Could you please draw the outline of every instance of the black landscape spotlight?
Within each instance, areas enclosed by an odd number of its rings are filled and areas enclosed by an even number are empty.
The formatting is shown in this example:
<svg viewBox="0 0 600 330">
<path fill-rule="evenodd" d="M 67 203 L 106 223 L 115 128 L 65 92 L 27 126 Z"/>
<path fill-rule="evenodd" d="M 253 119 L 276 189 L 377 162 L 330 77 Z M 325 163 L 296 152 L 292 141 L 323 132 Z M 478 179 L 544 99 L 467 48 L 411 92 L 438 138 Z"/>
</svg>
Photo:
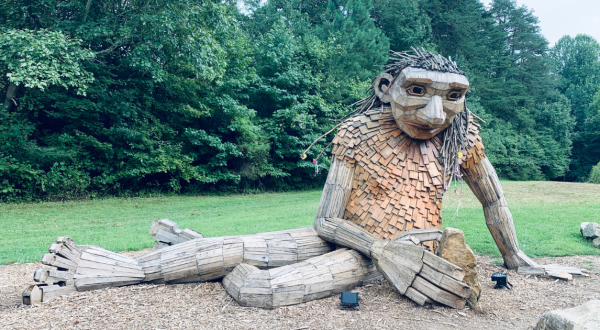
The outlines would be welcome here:
<svg viewBox="0 0 600 330">
<path fill-rule="evenodd" d="M 492 276 L 492 281 L 496 282 L 494 289 L 498 289 L 504 287 L 505 287 L 510 290 L 512 290 L 513 286 L 508 280 L 507 274 L 501 273 L 493 273 Z"/>
<path fill-rule="evenodd" d="M 341 292 L 340 298 L 341 302 L 340 305 L 343 307 L 349 308 L 358 307 L 359 305 L 359 300 L 358 293 L 352 292 Z"/>
</svg>

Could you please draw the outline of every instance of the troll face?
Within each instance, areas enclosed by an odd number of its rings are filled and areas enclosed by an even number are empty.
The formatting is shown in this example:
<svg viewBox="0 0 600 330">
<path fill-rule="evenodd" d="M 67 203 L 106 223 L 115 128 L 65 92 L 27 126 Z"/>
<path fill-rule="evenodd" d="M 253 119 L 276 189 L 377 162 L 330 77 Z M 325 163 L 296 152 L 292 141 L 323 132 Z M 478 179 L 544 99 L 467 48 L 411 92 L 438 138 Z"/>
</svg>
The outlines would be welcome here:
<svg viewBox="0 0 600 330">
<path fill-rule="evenodd" d="M 470 86 L 466 77 L 462 74 L 411 67 L 405 67 L 395 77 L 387 73 L 382 73 L 375 79 L 374 86 L 375 94 L 382 103 L 389 103 L 396 122 L 402 131 L 411 137 L 417 139 L 429 139 L 449 126 L 457 115 L 464 110 L 465 95 Z"/>
</svg>

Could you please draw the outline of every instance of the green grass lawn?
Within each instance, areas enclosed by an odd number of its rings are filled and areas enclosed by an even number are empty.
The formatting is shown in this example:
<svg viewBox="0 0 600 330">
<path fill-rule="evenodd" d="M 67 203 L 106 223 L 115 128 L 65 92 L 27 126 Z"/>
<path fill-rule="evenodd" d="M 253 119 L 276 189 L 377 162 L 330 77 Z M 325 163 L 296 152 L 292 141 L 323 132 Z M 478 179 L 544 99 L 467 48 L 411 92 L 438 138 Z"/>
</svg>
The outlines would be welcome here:
<svg viewBox="0 0 600 330">
<path fill-rule="evenodd" d="M 148 232 L 152 220 L 166 218 L 176 221 L 182 229 L 188 227 L 210 237 L 215 236 L 245 234 L 288 229 L 311 225 L 320 196 L 321 191 L 306 191 L 286 193 L 230 196 L 226 197 L 193 197 L 185 196 L 150 198 L 108 199 L 79 202 L 0 205 L 0 264 L 38 261 L 51 243 L 59 236 L 70 236 L 79 244 L 98 245 L 113 251 L 138 250 L 152 246 L 153 241 Z M 572 183 L 546 182 L 512 182 L 503 182 L 509 206 L 514 218 L 521 249 L 531 256 L 600 255 L 600 249 L 596 249 L 579 234 L 579 224 L 584 221 L 600 222 L 600 185 Z M 466 185 L 461 189 L 464 195 L 460 198 L 452 190 L 446 194 L 443 207 L 444 226 L 456 227 L 464 231 L 469 245 L 478 253 L 500 256 L 486 226 L 481 207 Z M 458 216 L 454 215 L 460 200 Z"/>
</svg>

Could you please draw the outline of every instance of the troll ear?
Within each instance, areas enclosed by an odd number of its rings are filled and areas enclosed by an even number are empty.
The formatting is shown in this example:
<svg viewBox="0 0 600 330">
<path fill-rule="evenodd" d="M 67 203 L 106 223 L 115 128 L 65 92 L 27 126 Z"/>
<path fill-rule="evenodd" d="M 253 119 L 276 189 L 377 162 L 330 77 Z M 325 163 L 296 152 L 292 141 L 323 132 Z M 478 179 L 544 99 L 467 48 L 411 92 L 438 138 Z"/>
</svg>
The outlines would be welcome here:
<svg viewBox="0 0 600 330">
<path fill-rule="evenodd" d="M 382 73 L 377 76 L 373 85 L 376 96 L 384 103 L 390 103 L 390 97 L 388 91 L 391 86 L 391 83 L 393 79 L 393 76 L 387 73 Z"/>
</svg>

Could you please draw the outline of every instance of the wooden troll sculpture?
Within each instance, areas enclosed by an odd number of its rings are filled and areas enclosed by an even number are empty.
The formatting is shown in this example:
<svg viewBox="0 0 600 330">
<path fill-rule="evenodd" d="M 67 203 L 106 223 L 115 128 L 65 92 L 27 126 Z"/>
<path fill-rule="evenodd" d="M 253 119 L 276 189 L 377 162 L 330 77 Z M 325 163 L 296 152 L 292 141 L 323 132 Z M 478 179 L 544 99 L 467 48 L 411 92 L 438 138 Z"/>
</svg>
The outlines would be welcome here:
<svg viewBox="0 0 600 330">
<path fill-rule="evenodd" d="M 469 88 L 468 80 L 452 60 L 417 49 L 410 53 L 393 53 L 390 66 L 374 80 L 372 95 L 360 102 L 353 116 L 342 123 L 333 141 L 333 159 L 317 212 L 314 227 L 252 235 L 204 238 L 187 230 L 181 231 L 169 220 L 154 221 L 152 232 L 165 236 L 175 244 L 135 258 L 126 257 L 97 247 L 76 245 L 70 238 L 59 238 L 42 260 L 47 267 L 37 270 L 33 276 L 37 283 L 27 288 L 23 294 L 24 303 L 33 303 L 71 292 L 148 282 L 161 283 L 191 283 L 223 278 L 223 284 L 229 294 L 242 305 L 267 308 L 296 304 L 326 297 L 353 288 L 382 275 L 402 294 L 421 305 L 432 301 L 462 309 L 472 289 L 462 282 L 464 270 L 431 253 L 440 234 L 442 197 L 453 177 L 463 178 L 483 206 L 487 225 L 503 256 L 506 267 L 512 269 L 522 265 L 536 265 L 519 248 L 511 214 L 508 209 L 496 172 L 485 154 L 479 133 L 479 126 L 465 106 L 465 94 Z"/>
</svg>

